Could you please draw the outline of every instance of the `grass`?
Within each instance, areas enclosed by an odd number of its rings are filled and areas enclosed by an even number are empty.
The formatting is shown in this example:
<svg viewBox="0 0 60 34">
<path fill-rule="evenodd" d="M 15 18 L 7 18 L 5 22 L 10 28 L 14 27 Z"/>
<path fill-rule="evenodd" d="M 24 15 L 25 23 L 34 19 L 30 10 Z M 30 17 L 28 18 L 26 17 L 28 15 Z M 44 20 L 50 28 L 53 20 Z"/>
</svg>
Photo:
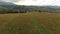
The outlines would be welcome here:
<svg viewBox="0 0 60 34">
<path fill-rule="evenodd" d="M 25 13 L 21 14 L 23 13 L 19 14 L 0 14 L 0 34 L 60 34 L 60 14 L 56 13 L 58 14 L 54 13 L 37 13 L 39 12 L 35 13 L 34 12 L 32 13 Z M 33 17 L 33 18 L 32 19 L 32 17 Z"/>
<path fill-rule="evenodd" d="M 48 30 L 43 27 L 43 25 L 41 25 L 39 21 L 38 21 L 34 18 L 31 19 L 33 23 L 34 23 L 36 28 L 39 29 L 40 32 L 42 32 L 42 34 L 50 34 L 50 32 Z"/>
</svg>

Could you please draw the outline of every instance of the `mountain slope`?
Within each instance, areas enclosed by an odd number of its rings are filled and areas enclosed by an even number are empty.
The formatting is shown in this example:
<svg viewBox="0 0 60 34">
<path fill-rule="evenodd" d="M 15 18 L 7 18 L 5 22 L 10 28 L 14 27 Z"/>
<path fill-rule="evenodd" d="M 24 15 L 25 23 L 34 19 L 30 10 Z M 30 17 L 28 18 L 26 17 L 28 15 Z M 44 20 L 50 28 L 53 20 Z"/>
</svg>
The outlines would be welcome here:
<svg viewBox="0 0 60 34">
<path fill-rule="evenodd" d="M 0 5 L 14 5 L 14 4 L 10 2 L 0 1 Z"/>
</svg>

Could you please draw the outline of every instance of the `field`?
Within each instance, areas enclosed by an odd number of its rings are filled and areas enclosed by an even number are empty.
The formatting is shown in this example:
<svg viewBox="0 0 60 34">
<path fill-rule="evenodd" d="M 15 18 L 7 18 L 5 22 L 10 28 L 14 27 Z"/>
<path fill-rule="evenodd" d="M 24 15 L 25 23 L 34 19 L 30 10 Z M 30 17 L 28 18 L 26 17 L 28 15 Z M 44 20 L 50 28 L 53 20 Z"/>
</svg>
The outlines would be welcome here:
<svg viewBox="0 0 60 34">
<path fill-rule="evenodd" d="M 25 13 L 11 14 L 0 14 L 0 34 L 60 34 L 60 14 L 58 13 L 41 13 L 35 12 L 37 13 L 33 12 L 31 13 Z"/>
</svg>

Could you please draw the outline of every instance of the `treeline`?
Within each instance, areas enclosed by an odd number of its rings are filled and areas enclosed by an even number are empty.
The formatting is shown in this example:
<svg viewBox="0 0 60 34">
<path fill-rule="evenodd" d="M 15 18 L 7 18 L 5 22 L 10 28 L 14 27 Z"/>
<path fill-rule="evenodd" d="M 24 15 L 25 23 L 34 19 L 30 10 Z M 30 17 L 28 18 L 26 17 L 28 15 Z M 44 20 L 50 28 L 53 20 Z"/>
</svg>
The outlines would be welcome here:
<svg viewBox="0 0 60 34">
<path fill-rule="evenodd" d="M 6 6 L 0 6 L 0 13 L 21 13 L 34 12 L 60 12 L 60 10 L 55 10 L 44 7 L 31 6 L 26 6 L 14 5 L 10 5 Z"/>
<path fill-rule="evenodd" d="M 17 6 L 0 6 L 0 13 L 22 13 L 33 12 L 33 11 L 36 12 L 36 11 L 40 12 L 40 10 L 36 8 L 27 6 L 21 6 L 15 5 Z"/>
</svg>

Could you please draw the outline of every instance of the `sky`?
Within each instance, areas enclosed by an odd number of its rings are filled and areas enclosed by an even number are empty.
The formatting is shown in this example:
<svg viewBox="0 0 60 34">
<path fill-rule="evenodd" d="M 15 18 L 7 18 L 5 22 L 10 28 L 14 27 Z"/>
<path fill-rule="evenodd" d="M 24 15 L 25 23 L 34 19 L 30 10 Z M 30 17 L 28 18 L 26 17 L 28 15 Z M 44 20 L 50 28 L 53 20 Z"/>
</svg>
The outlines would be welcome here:
<svg viewBox="0 0 60 34">
<path fill-rule="evenodd" d="M 18 5 L 34 5 L 38 6 L 47 5 L 58 6 L 60 6 L 60 0 L 0 0 L 1 1 L 5 1 L 14 3 Z"/>
</svg>

